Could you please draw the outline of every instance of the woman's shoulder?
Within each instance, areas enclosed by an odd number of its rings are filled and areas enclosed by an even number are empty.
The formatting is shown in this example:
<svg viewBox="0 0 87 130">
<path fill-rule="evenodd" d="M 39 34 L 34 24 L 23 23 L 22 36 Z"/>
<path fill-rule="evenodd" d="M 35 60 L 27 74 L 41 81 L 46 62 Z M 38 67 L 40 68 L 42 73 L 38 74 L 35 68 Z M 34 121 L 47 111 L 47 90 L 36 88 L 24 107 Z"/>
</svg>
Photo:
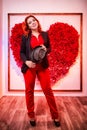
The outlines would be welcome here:
<svg viewBox="0 0 87 130">
<path fill-rule="evenodd" d="M 22 39 L 28 39 L 31 35 L 32 34 L 25 35 L 24 33 L 22 36 Z"/>
<path fill-rule="evenodd" d="M 47 31 L 43 31 L 41 32 L 42 36 L 46 36 L 44 37 L 48 36 L 48 32 Z"/>
<path fill-rule="evenodd" d="M 47 31 L 43 31 L 40 33 L 44 34 L 48 34 L 48 32 Z"/>
<path fill-rule="evenodd" d="M 44 38 L 45 41 L 48 41 L 49 39 L 48 32 L 44 31 L 41 32 L 43 38 Z"/>
<path fill-rule="evenodd" d="M 27 37 L 27 36 L 23 34 L 22 37 L 22 39 L 26 39 Z"/>
</svg>

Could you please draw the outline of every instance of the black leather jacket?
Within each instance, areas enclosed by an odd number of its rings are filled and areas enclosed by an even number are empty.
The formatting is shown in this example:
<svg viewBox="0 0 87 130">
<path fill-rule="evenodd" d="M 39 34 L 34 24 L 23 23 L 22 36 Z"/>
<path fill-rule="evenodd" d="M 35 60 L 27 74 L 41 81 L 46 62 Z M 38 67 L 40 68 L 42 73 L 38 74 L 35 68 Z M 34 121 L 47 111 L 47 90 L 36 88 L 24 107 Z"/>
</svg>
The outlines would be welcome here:
<svg viewBox="0 0 87 130">
<path fill-rule="evenodd" d="M 22 41 L 20 51 L 20 56 L 23 62 L 23 64 L 21 68 L 21 70 L 24 74 L 27 70 L 28 69 L 30 68 L 25 64 L 26 59 L 27 60 L 31 60 L 30 54 L 31 56 L 32 49 L 30 45 L 31 38 L 31 34 L 29 34 L 28 37 L 27 37 L 23 35 L 22 37 Z M 46 32 L 41 32 L 41 34 L 44 40 L 44 44 L 47 49 L 47 52 L 48 54 L 51 50 L 51 48 L 49 40 L 48 33 Z M 47 54 L 45 57 L 40 64 L 41 64 L 43 68 L 48 68 L 49 66 L 49 62 L 48 61 Z"/>
</svg>

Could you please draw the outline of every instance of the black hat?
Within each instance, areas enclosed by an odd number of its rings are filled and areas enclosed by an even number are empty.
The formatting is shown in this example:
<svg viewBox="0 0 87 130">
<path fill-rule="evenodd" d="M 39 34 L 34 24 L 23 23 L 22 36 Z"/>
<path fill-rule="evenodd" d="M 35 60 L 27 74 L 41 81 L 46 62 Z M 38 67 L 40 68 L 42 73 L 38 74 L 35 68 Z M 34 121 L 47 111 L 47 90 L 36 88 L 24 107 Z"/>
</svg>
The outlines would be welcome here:
<svg viewBox="0 0 87 130">
<path fill-rule="evenodd" d="M 34 48 L 31 54 L 31 60 L 36 63 L 41 62 L 45 56 L 46 54 L 46 50 L 44 50 L 42 46 L 38 46 Z"/>
</svg>

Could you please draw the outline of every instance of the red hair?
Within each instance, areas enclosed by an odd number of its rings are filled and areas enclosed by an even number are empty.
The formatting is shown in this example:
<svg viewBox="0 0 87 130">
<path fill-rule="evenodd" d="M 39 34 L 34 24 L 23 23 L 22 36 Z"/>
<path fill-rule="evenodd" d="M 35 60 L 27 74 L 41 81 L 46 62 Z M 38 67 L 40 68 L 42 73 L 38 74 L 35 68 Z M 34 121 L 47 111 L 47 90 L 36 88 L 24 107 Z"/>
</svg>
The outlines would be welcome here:
<svg viewBox="0 0 87 130">
<path fill-rule="evenodd" d="M 29 28 L 27 21 L 30 17 L 34 18 L 38 23 L 38 32 L 39 32 L 43 31 L 41 30 L 41 26 L 39 21 L 35 16 L 31 15 L 30 15 L 26 17 L 24 22 L 23 23 L 22 27 L 25 35 L 28 35 L 31 31 Z"/>
</svg>

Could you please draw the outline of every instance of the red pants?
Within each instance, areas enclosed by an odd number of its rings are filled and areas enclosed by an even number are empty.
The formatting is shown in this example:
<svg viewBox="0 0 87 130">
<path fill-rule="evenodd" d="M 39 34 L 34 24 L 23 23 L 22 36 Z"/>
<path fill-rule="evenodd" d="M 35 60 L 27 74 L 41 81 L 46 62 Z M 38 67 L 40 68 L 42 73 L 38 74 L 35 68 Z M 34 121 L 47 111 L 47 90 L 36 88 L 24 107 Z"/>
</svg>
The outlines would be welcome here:
<svg viewBox="0 0 87 130">
<path fill-rule="evenodd" d="M 40 84 L 45 95 L 49 106 L 52 118 L 53 119 L 57 119 L 58 117 L 58 113 L 54 97 L 52 90 L 50 86 L 50 82 L 49 71 L 48 69 L 44 69 L 40 66 L 38 65 L 34 68 L 28 69 L 26 73 L 24 74 L 25 84 L 25 90 L 26 102 L 27 106 L 28 114 L 30 118 L 35 118 L 34 107 L 34 90 L 35 82 L 36 74 L 40 82 Z"/>
</svg>

